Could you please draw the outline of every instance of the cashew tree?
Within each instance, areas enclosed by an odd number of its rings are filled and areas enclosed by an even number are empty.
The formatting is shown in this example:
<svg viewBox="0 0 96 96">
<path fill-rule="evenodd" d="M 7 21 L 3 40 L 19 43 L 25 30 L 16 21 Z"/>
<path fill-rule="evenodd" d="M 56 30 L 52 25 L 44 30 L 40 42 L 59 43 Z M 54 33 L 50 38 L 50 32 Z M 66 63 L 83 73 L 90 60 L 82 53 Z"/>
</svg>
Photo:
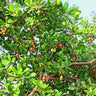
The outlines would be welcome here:
<svg viewBox="0 0 96 96">
<path fill-rule="evenodd" d="M 60 0 L 0 0 L 0 50 L 2 53 L 0 57 L 0 96 L 86 96 L 96 96 L 96 24 L 96 20 L 93 16 L 93 22 L 91 23 L 79 16 L 81 12 L 77 6 L 70 7 L 68 2 L 61 3 L 63 2 Z"/>
</svg>

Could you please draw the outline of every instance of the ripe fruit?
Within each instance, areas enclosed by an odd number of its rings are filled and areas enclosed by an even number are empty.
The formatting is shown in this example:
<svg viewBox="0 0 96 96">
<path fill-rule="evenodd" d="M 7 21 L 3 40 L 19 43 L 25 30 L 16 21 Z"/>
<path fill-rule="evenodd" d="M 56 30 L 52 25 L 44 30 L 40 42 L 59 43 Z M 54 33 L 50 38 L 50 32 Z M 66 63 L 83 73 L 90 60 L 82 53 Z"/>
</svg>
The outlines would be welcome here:
<svg viewBox="0 0 96 96">
<path fill-rule="evenodd" d="M 12 13 L 13 12 L 8 13 L 11 15 Z"/>
<path fill-rule="evenodd" d="M 58 48 L 62 48 L 62 44 L 58 44 Z"/>
<path fill-rule="evenodd" d="M 39 15 L 40 14 L 40 10 L 39 9 L 36 13 Z"/>
<path fill-rule="evenodd" d="M 91 73 L 93 72 L 89 70 L 87 71 L 89 75 L 93 74 Z"/>
<path fill-rule="evenodd" d="M 46 79 L 47 82 L 49 80 L 49 76 L 47 76 Z"/>
<path fill-rule="evenodd" d="M 88 41 L 91 41 L 92 40 L 91 37 L 88 37 Z"/>
<path fill-rule="evenodd" d="M 63 76 L 61 75 L 59 79 L 62 81 L 63 80 Z"/>
<path fill-rule="evenodd" d="M 94 36 L 92 36 L 92 37 L 94 41 Z"/>
<path fill-rule="evenodd" d="M 14 56 L 19 57 L 19 53 L 18 53 Z"/>
<path fill-rule="evenodd" d="M 39 63 L 40 68 L 41 67 L 41 63 Z"/>
<path fill-rule="evenodd" d="M 95 72 L 95 70 L 91 71 L 94 72 Z"/>
<path fill-rule="evenodd" d="M 6 34 L 6 30 L 4 28 L 1 32 L 2 34 Z"/>
<path fill-rule="evenodd" d="M 34 49 L 31 47 L 30 50 L 31 51 Z"/>
<path fill-rule="evenodd" d="M 31 45 L 33 46 L 35 44 L 32 43 Z"/>
<path fill-rule="evenodd" d="M 72 36 L 72 33 L 69 33 L 69 36 Z"/>
<path fill-rule="evenodd" d="M 7 71 L 7 67 L 6 69 L 3 70 L 6 71 Z"/>
<path fill-rule="evenodd" d="M 93 76 L 93 80 L 96 80 L 95 76 L 94 78 Z"/>
<path fill-rule="evenodd" d="M 95 66 L 92 66 L 92 68 L 95 68 Z"/>
<path fill-rule="evenodd" d="M 54 51 L 53 47 L 51 50 L 51 53 L 55 52 Z"/>
<path fill-rule="evenodd" d="M 76 60 L 76 56 L 73 56 L 73 59 Z"/>
<path fill-rule="evenodd" d="M 42 77 L 42 80 L 45 81 L 47 79 L 44 77 Z"/>
<path fill-rule="evenodd" d="M 75 77 L 76 78 L 79 76 L 76 74 Z"/>
<path fill-rule="evenodd" d="M 21 46 L 22 46 L 22 44 L 18 45 Z"/>
<path fill-rule="evenodd" d="M 57 80 L 53 79 L 53 82 L 56 83 L 56 81 Z"/>
</svg>

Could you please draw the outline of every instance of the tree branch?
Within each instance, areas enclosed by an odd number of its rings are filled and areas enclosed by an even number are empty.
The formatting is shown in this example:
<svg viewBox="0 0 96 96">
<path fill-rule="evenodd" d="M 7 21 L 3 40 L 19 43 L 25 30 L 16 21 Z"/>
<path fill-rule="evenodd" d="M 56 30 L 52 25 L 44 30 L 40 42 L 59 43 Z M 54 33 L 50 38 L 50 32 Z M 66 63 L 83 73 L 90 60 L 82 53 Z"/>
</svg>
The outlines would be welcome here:
<svg viewBox="0 0 96 96">
<path fill-rule="evenodd" d="M 30 29 L 32 41 L 33 47 L 35 51 L 37 58 L 38 59 L 39 59 L 38 52 L 37 54 L 36 46 L 34 44 L 33 32 L 32 25 L 31 27 L 31 31 Z"/>
<path fill-rule="evenodd" d="M 68 67 L 78 65 L 90 65 L 95 62 L 96 62 L 96 59 L 91 60 L 93 61 L 83 62 L 74 62 L 67 65 Z"/>
<path fill-rule="evenodd" d="M 31 31 L 30 29 L 32 41 L 33 47 L 35 51 L 37 58 L 38 59 L 39 59 L 38 52 L 37 54 L 36 46 L 34 44 L 33 32 L 33 28 L 32 27 L 34 26 L 31 26 Z M 33 96 L 33 95 L 36 91 L 38 87 L 37 85 L 36 85 L 29 95 L 29 96 Z M 42 70 L 40 70 L 40 81 L 42 77 Z M 41 66 L 40 63 L 39 66 Z"/>
<path fill-rule="evenodd" d="M 49 78 L 49 79 L 57 75 L 58 74 L 58 70 L 57 72 L 53 74 L 48 76 Z"/>
<path fill-rule="evenodd" d="M 36 85 L 29 95 L 29 96 L 33 96 L 33 95 L 36 91 L 38 87 L 37 85 Z"/>
</svg>

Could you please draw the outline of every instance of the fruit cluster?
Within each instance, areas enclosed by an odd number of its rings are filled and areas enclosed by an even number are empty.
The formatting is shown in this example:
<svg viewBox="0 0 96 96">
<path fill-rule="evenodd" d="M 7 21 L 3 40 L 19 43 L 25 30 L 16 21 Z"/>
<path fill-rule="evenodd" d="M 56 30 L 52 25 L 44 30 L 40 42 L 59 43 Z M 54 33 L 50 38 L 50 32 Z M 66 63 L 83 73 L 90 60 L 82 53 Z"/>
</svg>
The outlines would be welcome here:
<svg viewBox="0 0 96 96">
<path fill-rule="evenodd" d="M 62 44 L 58 44 L 58 48 L 62 48 Z M 53 47 L 51 50 L 51 53 L 54 53 L 55 51 Z"/>
<path fill-rule="evenodd" d="M 91 70 L 88 70 L 88 73 L 90 77 L 92 75 L 93 80 L 96 80 L 96 77 L 93 76 L 96 75 L 96 69 L 94 68 L 96 68 L 93 64 L 92 68 L 92 72 Z"/>
<path fill-rule="evenodd" d="M 47 77 L 42 77 L 43 82 L 44 81 L 48 81 L 49 80 L 49 76 L 45 76 Z"/>
</svg>

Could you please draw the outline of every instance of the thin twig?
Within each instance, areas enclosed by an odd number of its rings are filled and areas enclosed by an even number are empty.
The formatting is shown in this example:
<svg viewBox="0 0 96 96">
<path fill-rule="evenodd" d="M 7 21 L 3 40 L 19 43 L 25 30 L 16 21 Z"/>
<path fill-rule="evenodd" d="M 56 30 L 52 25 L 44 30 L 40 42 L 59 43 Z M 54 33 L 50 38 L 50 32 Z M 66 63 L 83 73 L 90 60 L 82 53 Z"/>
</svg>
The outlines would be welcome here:
<svg viewBox="0 0 96 96">
<path fill-rule="evenodd" d="M 63 79 L 63 81 L 67 81 L 73 83 L 75 82 L 72 81 L 67 79 Z"/>
<path fill-rule="evenodd" d="M 8 55 L 8 53 L 1 49 L 0 50 L 1 51 L 7 55 Z"/>
<path fill-rule="evenodd" d="M 40 22 L 39 24 L 35 26 L 32 30 L 36 30 L 34 29 L 38 27 L 44 22 Z"/>
<path fill-rule="evenodd" d="M 80 79 L 69 76 L 65 75 L 62 76 L 67 77 L 74 80 L 77 80 L 82 81 Z"/>
<path fill-rule="evenodd" d="M 17 40 L 12 36 L 10 34 L 6 34 L 15 41 L 21 44 L 21 42 Z"/>
<path fill-rule="evenodd" d="M 27 96 L 29 92 L 30 91 L 26 91 L 28 92 L 24 95 Z"/>
</svg>

